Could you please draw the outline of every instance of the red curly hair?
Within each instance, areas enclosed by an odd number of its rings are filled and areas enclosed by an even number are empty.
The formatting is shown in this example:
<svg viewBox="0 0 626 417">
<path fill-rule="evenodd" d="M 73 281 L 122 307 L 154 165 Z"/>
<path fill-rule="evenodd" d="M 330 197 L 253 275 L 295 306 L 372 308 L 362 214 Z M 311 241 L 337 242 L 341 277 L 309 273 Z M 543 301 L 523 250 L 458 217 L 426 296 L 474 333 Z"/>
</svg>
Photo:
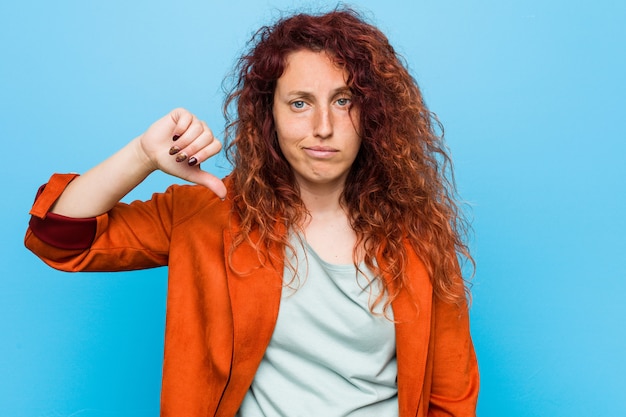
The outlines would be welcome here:
<svg viewBox="0 0 626 417">
<path fill-rule="evenodd" d="M 417 84 L 383 33 L 350 9 L 337 9 L 322 15 L 297 14 L 260 29 L 251 39 L 248 52 L 238 60 L 232 89 L 225 102 L 227 155 L 234 168 L 232 173 L 234 209 L 241 221 L 242 231 L 236 242 L 250 241 L 250 231 L 258 229 L 261 246 L 288 245 L 285 227 L 298 227 L 307 215 L 291 168 L 279 149 L 272 111 L 276 83 L 285 68 L 286 58 L 290 53 L 304 49 L 327 52 L 348 75 L 347 82 L 360 115 L 361 148 L 347 178 L 341 201 L 357 235 L 357 246 L 365 249 L 364 263 L 377 274 L 388 274 L 391 280 L 386 287 L 388 306 L 404 283 L 407 257 L 405 241 L 409 242 L 427 267 L 436 295 L 449 302 L 463 303 L 469 292 L 459 266 L 459 260 L 474 262 L 464 241 L 467 224 L 455 198 L 456 194 L 450 159 L 443 141 L 443 129 L 434 115 L 427 109 Z"/>
</svg>

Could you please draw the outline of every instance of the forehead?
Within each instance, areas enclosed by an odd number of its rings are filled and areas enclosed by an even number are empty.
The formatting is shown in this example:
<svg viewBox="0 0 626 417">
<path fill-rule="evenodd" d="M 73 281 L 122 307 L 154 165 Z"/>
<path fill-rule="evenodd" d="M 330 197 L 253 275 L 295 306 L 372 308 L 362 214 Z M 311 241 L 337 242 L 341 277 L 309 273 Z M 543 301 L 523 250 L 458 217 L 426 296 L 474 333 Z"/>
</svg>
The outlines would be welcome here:
<svg viewBox="0 0 626 417">
<path fill-rule="evenodd" d="M 318 52 L 304 49 L 293 52 L 287 55 L 285 61 L 285 68 L 282 74 L 277 81 L 277 89 L 282 87 L 287 88 L 307 89 L 322 88 L 326 87 L 334 89 L 346 86 L 347 72 L 343 69 L 333 60 L 331 55 L 323 51 Z"/>
</svg>

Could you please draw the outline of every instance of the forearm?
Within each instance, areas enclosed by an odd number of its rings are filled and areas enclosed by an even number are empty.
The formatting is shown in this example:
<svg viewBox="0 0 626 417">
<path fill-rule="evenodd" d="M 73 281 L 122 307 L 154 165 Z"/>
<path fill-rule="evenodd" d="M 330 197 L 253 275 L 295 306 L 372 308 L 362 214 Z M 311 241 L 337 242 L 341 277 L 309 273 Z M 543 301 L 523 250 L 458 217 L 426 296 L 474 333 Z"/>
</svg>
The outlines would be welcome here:
<svg viewBox="0 0 626 417">
<path fill-rule="evenodd" d="M 222 181 L 212 175 L 200 169 L 200 163 L 219 152 L 221 144 L 214 136 L 206 124 L 184 109 L 175 109 L 151 125 L 148 130 L 128 144 L 114 155 L 70 183 L 51 209 L 53 213 L 75 218 L 83 218 L 94 217 L 109 211 L 117 202 L 148 176 L 152 172 L 157 169 L 181 179 L 206 186 L 224 200 L 226 193 L 226 189 Z"/>
<path fill-rule="evenodd" d="M 142 150 L 137 137 L 112 156 L 72 181 L 50 210 L 55 213 L 74 218 L 83 218 L 94 217 L 108 211 L 123 197 L 146 178 L 155 168 L 149 159 Z"/>
</svg>

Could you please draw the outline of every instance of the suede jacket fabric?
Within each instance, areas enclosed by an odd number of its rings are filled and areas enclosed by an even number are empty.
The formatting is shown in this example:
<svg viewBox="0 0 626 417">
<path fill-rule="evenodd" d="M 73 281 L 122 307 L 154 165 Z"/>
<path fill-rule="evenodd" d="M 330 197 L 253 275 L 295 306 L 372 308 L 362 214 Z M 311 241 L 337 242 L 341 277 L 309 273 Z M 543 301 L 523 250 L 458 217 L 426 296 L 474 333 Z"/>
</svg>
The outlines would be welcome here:
<svg viewBox="0 0 626 417">
<path fill-rule="evenodd" d="M 66 271 L 119 271 L 164 266 L 169 266 L 165 344 L 161 401 L 161 417 L 234 417 L 252 381 L 272 335 L 280 304 L 283 264 L 261 262 L 253 245 L 242 244 L 233 253 L 229 249 L 239 224 L 232 214 L 229 200 L 222 201 L 203 186 L 175 185 L 146 202 L 119 203 L 110 212 L 93 219 L 68 219 L 48 211 L 75 175 L 56 173 L 40 191 L 31 211 L 31 221 L 25 237 L 25 245 L 51 267 Z M 392 303 L 396 329 L 399 417 L 428 416 L 475 416 L 479 384 L 478 368 L 470 333 L 467 307 L 448 304 L 434 297 L 431 282 L 423 264 L 413 250 L 409 249 L 408 285 Z M 271 248 L 272 252 L 281 258 L 283 248 Z"/>
</svg>

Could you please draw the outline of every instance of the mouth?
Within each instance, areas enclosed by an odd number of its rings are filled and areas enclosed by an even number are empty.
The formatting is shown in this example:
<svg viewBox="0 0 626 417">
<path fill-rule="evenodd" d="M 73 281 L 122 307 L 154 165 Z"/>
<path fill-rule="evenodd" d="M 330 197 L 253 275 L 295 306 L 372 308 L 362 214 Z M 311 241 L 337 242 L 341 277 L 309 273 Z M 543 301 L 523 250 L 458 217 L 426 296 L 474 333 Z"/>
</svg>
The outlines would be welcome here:
<svg viewBox="0 0 626 417">
<path fill-rule="evenodd" d="M 304 147 L 303 150 L 310 156 L 316 158 L 320 158 L 322 159 L 331 157 L 339 151 L 335 148 L 323 146 L 313 146 L 311 147 Z"/>
</svg>

